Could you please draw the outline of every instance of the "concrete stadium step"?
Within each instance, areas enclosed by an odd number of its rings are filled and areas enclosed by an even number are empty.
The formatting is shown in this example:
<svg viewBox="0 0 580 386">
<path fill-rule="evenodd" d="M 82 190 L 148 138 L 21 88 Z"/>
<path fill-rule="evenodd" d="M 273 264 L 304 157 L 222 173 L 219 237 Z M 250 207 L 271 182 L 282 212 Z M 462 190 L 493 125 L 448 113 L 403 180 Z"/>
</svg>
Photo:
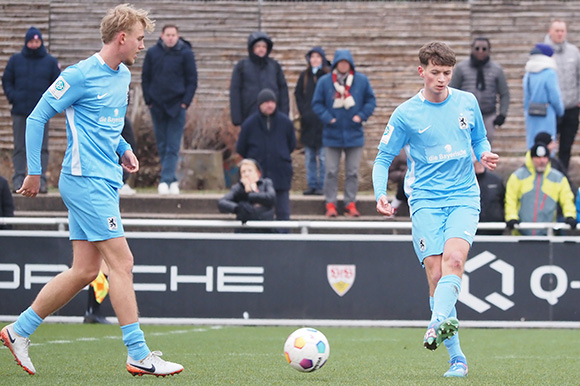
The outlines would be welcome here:
<svg viewBox="0 0 580 386">
<path fill-rule="evenodd" d="M 217 206 L 217 201 L 224 194 L 212 193 L 186 193 L 175 196 L 161 196 L 157 194 L 145 193 L 139 193 L 133 196 L 122 196 L 120 200 L 121 213 L 124 217 L 131 218 L 220 219 L 234 219 L 233 215 L 220 213 Z M 66 217 L 67 211 L 59 193 L 51 193 L 39 195 L 33 199 L 28 198 L 18 195 L 14 195 L 15 209 L 15 215 L 21 217 Z M 323 196 L 307 196 L 297 193 L 291 195 L 291 220 L 326 220 L 325 214 L 325 204 Z M 342 216 L 344 204 L 340 195 L 337 206 L 339 216 L 335 220 L 351 220 L 370 221 L 382 219 L 376 212 L 374 195 L 369 194 L 360 194 L 357 198 L 357 207 L 361 214 L 359 218 Z"/>
</svg>

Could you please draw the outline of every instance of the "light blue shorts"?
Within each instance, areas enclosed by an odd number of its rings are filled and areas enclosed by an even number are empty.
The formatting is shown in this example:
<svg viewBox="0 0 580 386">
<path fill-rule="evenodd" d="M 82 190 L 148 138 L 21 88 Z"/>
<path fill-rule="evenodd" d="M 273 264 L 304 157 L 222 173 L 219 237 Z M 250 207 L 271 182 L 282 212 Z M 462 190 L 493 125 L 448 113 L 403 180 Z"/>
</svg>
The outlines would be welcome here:
<svg viewBox="0 0 580 386">
<path fill-rule="evenodd" d="M 422 208 L 413 213 L 412 218 L 412 229 L 413 245 L 417 256 L 421 264 L 426 257 L 434 255 L 439 255 L 443 253 L 445 242 L 451 238 L 460 238 L 466 240 L 471 246 L 476 232 L 479 219 L 479 210 L 473 207 L 467 206 L 452 206 L 440 208 Z"/>
<path fill-rule="evenodd" d="M 59 188 L 61 196 L 68 209 L 70 240 L 100 241 L 125 236 L 120 215 L 118 190 L 104 179 L 76 176 L 60 173 Z"/>
</svg>

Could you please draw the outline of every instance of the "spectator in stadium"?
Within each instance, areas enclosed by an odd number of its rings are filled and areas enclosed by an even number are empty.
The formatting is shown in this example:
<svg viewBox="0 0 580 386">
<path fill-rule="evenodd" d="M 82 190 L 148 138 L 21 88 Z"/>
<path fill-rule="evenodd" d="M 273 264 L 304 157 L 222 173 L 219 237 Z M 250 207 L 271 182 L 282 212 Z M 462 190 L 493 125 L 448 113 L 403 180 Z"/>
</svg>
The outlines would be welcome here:
<svg viewBox="0 0 580 386">
<path fill-rule="evenodd" d="M 121 137 L 127 105 L 127 96 L 131 75 L 127 66 L 135 63 L 138 53 L 144 49 L 144 30 L 152 31 L 154 26 L 146 11 L 123 4 L 109 10 L 101 22 L 101 36 L 103 43 L 101 50 L 87 59 L 67 68 L 44 94 L 27 120 L 26 139 L 28 162 L 28 174 L 18 192 L 26 197 L 37 197 L 40 185 L 40 150 L 45 124 L 53 116 L 67 109 L 67 136 L 69 140 L 60 175 L 59 190 L 69 212 L 69 232 L 73 247 L 73 260 L 71 268 L 57 275 L 43 287 L 30 307 L 21 314 L 16 321 L 1 329 L 0 337 L 26 372 L 34 375 L 36 371 L 29 356 L 30 337 L 45 318 L 65 305 L 81 290 L 97 277 L 103 260 L 109 268 L 110 298 L 122 331 L 123 341 L 128 350 L 126 369 L 133 375 L 161 375 L 178 374 L 184 366 L 161 359 L 158 352 L 150 352 L 140 327 L 132 274 L 134 260 L 125 236 L 120 215 L 118 190 L 122 185 L 122 168 L 118 163 L 118 155 L 121 155 L 123 167 L 132 172 L 138 172 L 139 162 L 128 144 Z M 75 129 L 73 146 L 71 129 Z"/>
<path fill-rule="evenodd" d="M 390 217 L 394 211 L 386 196 L 389 166 L 404 146 L 408 150 L 409 166 L 405 190 L 408 194 L 411 211 L 413 243 L 419 261 L 426 270 L 432 314 L 424 339 L 424 347 L 435 351 L 444 341 L 449 353 L 451 366 L 444 377 L 465 377 L 468 372 L 467 361 L 461 349 L 457 332 L 459 324 L 455 307 L 461 289 L 463 269 L 477 228 L 480 209 L 480 194 L 471 159 L 472 148 L 482 166 L 494 170 L 500 157 L 490 151 L 490 146 L 477 100 L 473 94 L 448 87 L 456 60 L 455 53 L 446 44 L 439 42 L 429 42 L 420 49 L 418 72 L 424 83 L 423 89 L 413 97 L 397 107 L 391 116 L 378 146 L 379 150 L 373 167 L 373 184 L 377 205 L 377 212 Z"/>
<path fill-rule="evenodd" d="M 156 142 L 161 164 L 160 182 L 158 186 L 158 193 L 162 195 L 170 194 L 175 196 L 180 193 L 179 184 L 176 174 L 182 138 L 186 121 L 186 112 L 194 97 L 198 82 L 196 64 L 194 54 L 190 43 L 179 36 L 178 26 L 171 24 L 163 26 L 162 32 L 157 44 L 148 49 L 143 65 L 142 74 L 142 89 L 145 102 L 149 108 L 153 123 Z"/>
<path fill-rule="evenodd" d="M 307 184 L 308 188 L 302 193 L 305 195 L 323 195 L 324 178 L 325 174 L 324 157 L 325 150 L 322 146 L 322 136 L 323 124 L 313 111 L 311 104 L 317 82 L 320 77 L 330 72 L 330 63 L 326 58 L 325 53 L 322 47 L 316 46 L 306 53 L 307 68 L 300 73 L 295 90 L 295 94 L 296 104 L 300 114 L 300 139 L 304 147 L 306 172 Z"/>
<path fill-rule="evenodd" d="M 561 206 L 565 222 L 575 229 L 577 224 L 577 214 L 574 202 L 574 196 L 567 178 L 560 172 L 552 168 L 550 164 L 548 146 L 542 143 L 537 143 L 526 153 L 525 165 L 519 168 L 510 175 L 506 185 L 505 208 L 505 220 L 508 228 L 513 234 L 532 235 L 546 235 L 547 231 L 543 229 L 526 230 L 522 229 L 515 230 L 515 225 L 521 222 L 552 222 L 556 220 L 557 204 Z"/>
<path fill-rule="evenodd" d="M 364 142 L 364 135 L 363 122 L 367 121 L 373 113 L 376 106 L 375 95 L 367 76 L 355 70 L 355 64 L 351 52 L 345 49 L 336 50 L 333 60 L 332 72 L 321 77 L 317 84 L 312 102 L 312 108 L 324 125 L 322 142 L 325 149 L 325 169 L 324 192 L 326 204 L 326 217 L 334 217 L 338 215 L 336 207 L 338 190 L 338 177 L 341 155 L 345 152 L 344 214 L 353 217 L 361 216 L 356 207 L 356 197 L 358 190 L 358 175 Z"/>
<path fill-rule="evenodd" d="M 472 153 L 472 159 L 476 176 L 480 190 L 480 203 L 481 209 L 479 217 L 479 222 L 504 222 L 505 191 L 505 186 L 501 177 L 493 172 L 489 171 L 478 161 L 476 157 Z M 499 230 L 478 230 L 476 234 L 483 235 L 499 235 L 503 234 L 503 229 Z"/>
<path fill-rule="evenodd" d="M 229 192 L 218 201 L 218 207 L 221 213 L 236 213 L 236 219 L 243 223 L 254 220 L 274 220 L 274 210 L 276 197 L 276 193 L 271 179 L 262 177 L 261 168 L 257 161 L 247 158 L 240 161 L 240 181 L 234 184 Z M 247 229 L 249 228 L 239 228 L 235 230 L 244 233 L 260 233 L 267 232 L 270 230 L 266 228 Z"/>
<path fill-rule="evenodd" d="M 0 176 L 0 217 L 14 217 L 14 203 L 11 191 L 8 182 L 4 177 Z M 0 224 L 0 229 L 10 229 L 13 227 L 10 225 L 4 225 Z"/>
<path fill-rule="evenodd" d="M 262 175 L 272 180 L 276 195 L 275 212 L 276 220 L 290 220 L 290 206 L 289 193 L 291 186 L 293 172 L 291 154 L 296 146 L 296 138 L 293 124 L 286 114 L 277 110 L 277 97 L 273 90 L 264 89 L 258 94 L 257 101 L 260 110 L 254 113 L 247 118 L 242 125 L 241 130 L 236 146 L 236 152 L 244 158 L 250 158 L 256 160 L 262 168 Z"/>
<path fill-rule="evenodd" d="M 2 85 L 6 96 L 12 107 L 11 112 L 13 124 L 13 154 L 12 158 L 14 171 L 12 182 L 14 192 L 20 189 L 26 175 L 26 148 L 25 141 L 26 119 L 40 99 L 42 95 L 58 76 L 60 72 L 60 67 L 57 60 L 47 52 L 40 30 L 31 26 L 25 34 L 25 43 L 21 51 L 15 54 L 9 59 L 2 78 Z M 49 123 L 47 122 L 41 147 L 41 163 L 42 167 L 40 193 L 47 193 L 47 182 L 46 173 L 49 157 Z"/>
<path fill-rule="evenodd" d="M 556 117 L 560 117 L 564 114 L 564 109 L 558 84 L 558 76 L 556 72 L 556 64 L 552 57 L 553 49 L 547 44 L 538 43 L 530 52 L 530 57 L 525 66 L 525 74 L 523 78 L 524 106 L 526 130 L 526 138 L 527 148 L 530 149 L 534 144 L 534 139 L 537 134 L 542 131 L 548 132 L 554 139 L 556 135 Z"/>
<path fill-rule="evenodd" d="M 269 35 L 262 31 L 250 33 L 248 40 L 248 57 L 241 60 L 235 65 L 232 74 L 230 88 L 230 112 L 233 125 L 239 126 L 253 113 L 258 112 L 260 106 L 256 103 L 259 92 L 267 88 L 273 91 L 277 101 L 277 110 L 285 114 L 289 115 L 289 97 L 287 83 L 281 65 L 270 56 L 273 47 L 273 43 Z"/>
<path fill-rule="evenodd" d="M 567 24 L 562 20 L 553 20 L 550 26 L 544 42 L 552 47 L 554 51 L 553 58 L 557 65 L 556 70 L 558 74 L 558 82 L 564 107 L 564 113 L 562 119 L 558 120 L 557 130 L 559 137 L 559 146 L 558 157 L 567 171 L 571 154 L 571 149 L 575 139 L 579 124 L 580 100 L 580 53 L 576 45 L 570 43 L 566 40 L 567 36 Z"/>
<path fill-rule="evenodd" d="M 491 51 L 491 42 L 485 37 L 477 37 L 472 41 L 470 58 L 459 63 L 454 70 L 452 79 L 449 86 L 473 93 L 477 98 L 484 121 L 487 132 L 487 136 L 490 143 L 494 140 L 495 128 L 503 125 L 507 116 L 510 99 L 510 95 L 508 86 L 504 72 L 501 66 L 490 57 Z M 499 114 L 497 110 L 498 98 L 499 100 Z"/>
<path fill-rule="evenodd" d="M 407 197 L 404 190 L 405 178 L 407 171 L 407 156 L 403 148 L 397 157 L 395 157 L 389 168 L 389 181 L 393 183 L 397 184 L 396 192 L 395 196 L 391 202 L 391 206 L 393 210 L 393 217 L 401 213 L 401 209 L 404 208 L 408 211 Z"/>
</svg>

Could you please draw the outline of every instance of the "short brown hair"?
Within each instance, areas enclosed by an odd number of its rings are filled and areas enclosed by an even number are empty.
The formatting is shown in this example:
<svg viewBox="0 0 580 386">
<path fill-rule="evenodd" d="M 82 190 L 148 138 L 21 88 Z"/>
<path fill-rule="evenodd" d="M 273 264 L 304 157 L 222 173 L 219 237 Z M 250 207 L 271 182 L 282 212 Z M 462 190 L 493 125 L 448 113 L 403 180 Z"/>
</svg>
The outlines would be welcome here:
<svg viewBox="0 0 580 386">
<path fill-rule="evenodd" d="M 105 44 L 110 43 L 115 38 L 116 34 L 122 31 L 130 32 L 135 24 L 139 22 L 141 23 L 146 31 L 151 32 L 154 30 L 155 22 L 148 18 L 148 11 L 141 9 L 136 9 L 129 3 L 119 5 L 114 8 L 108 10 L 107 13 L 101 22 L 101 28 L 100 28 L 102 40 Z"/>
<path fill-rule="evenodd" d="M 420 64 L 424 66 L 428 65 L 430 61 L 435 65 L 444 66 L 454 66 L 456 63 L 456 59 L 455 52 L 444 43 L 435 41 L 425 44 L 419 51 L 419 56 Z"/>
</svg>

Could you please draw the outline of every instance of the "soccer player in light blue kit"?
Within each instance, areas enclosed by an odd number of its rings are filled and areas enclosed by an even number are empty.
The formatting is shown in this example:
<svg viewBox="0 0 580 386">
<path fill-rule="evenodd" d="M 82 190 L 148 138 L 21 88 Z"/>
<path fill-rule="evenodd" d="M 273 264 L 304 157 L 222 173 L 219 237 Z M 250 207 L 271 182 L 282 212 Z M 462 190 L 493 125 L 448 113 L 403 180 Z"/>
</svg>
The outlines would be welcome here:
<svg viewBox="0 0 580 386">
<path fill-rule="evenodd" d="M 386 192 L 389 165 L 403 147 L 408 157 L 408 169 L 405 179 L 405 188 L 412 218 L 412 233 L 414 249 L 427 274 L 432 314 L 424 340 L 424 346 L 433 351 L 444 341 L 449 353 L 451 366 L 444 377 L 465 377 L 468 372 L 467 361 L 461 349 L 457 332 L 459 327 L 455 307 L 460 291 L 464 265 L 477 228 L 480 209 L 480 193 L 471 159 L 472 149 L 480 163 L 491 170 L 495 169 L 499 156 L 491 152 L 481 113 L 476 99 L 473 94 L 448 87 L 456 61 L 454 52 L 444 43 L 432 42 L 423 46 L 419 52 L 420 65 L 417 70 L 424 81 L 424 88 L 416 95 L 399 106 L 391 116 L 378 147 L 379 151 L 374 163 L 373 174 L 373 185 L 379 213 L 388 216 L 393 215 L 393 209 L 387 199 Z"/>
<path fill-rule="evenodd" d="M 183 370 L 183 366 L 160 359 L 161 352 L 150 352 L 138 321 L 138 312 L 132 277 L 133 257 L 125 238 L 120 216 L 118 191 L 122 186 L 122 169 L 118 162 L 120 156 L 123 167 L 130 172 L 138 172 L 139 163 L 131 148 L 121 136 L 127 104 L 131 75 L 126 65 L 133 65 L 140 51 L 144 49 L 144 31 L 153 32 L 154 25 L 146 12 L 125 4 L 109 10 L 101 23 L 103 46 L 99 53 L 66 69 L 45 93 L 27 120 L 26 141 L 29 173 L 18 193 L 28 197 L 35 197 L 39 191 L 41 170 L 40 154 L 44 125 L 56 113 L 65 111 L 67 122 L 67 148 L 62 167 L 59 184 L 60 193 L 69 211 L 69 227 L 73 248 L 73 263 L 70 269 L 59 274 L 43 287 L 30 307 L 19 316 L 16 322 L 4 327 L 0 333 L 0 337 L 26 372 L 33 374 L 37 373 L 28 354 L 30 342 L 29 337 L 45 318 L 65 305 L 97 276 L 103 259 L 109 267 L 110 298 L 123 333 L 123 341 L 128 348 L 127 370 L 134 375 L 150 374 L 160 376 L 176 374 Z"/>
</svg>

